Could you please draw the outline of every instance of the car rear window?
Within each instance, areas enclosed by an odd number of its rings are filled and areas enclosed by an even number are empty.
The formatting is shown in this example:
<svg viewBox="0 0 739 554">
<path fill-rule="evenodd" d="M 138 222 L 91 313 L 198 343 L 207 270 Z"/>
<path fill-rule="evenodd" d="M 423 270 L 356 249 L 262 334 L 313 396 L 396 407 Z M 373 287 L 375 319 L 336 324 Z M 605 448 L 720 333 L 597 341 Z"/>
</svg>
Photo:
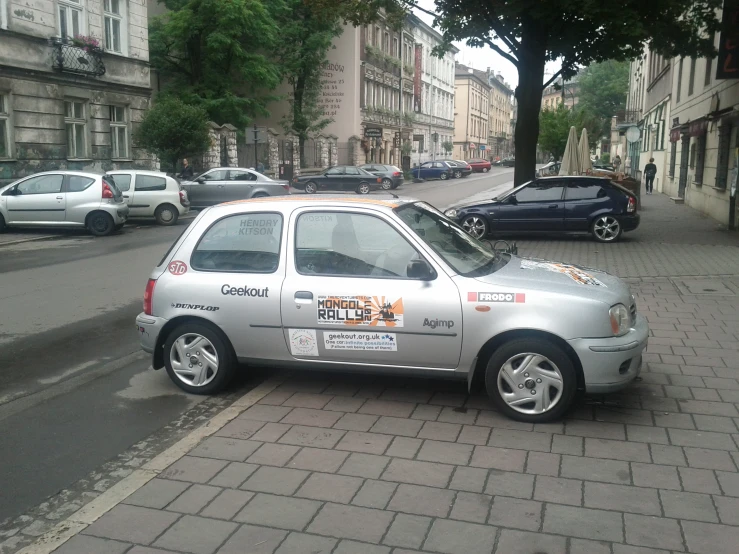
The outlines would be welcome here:
<svg viewBox="0 0 739 554">
<path fill-rule="evenodd" d="M 75 175 L 71 175 L 68 177 L 68 181 L 67 188 L 68 192 L 80 192 L 85 190 L 91 186 L 96 180 L 88 177 Z"/>
<path fill-rule="evenodd" d="M 274 273 L 279 265 L 280 248 L 283 222 L 281 214 L 264 212 L 239 214 L 223 218 L 215 223 L 205 232 L 192 254 L 190 264 L 193 269 L 204 271 L 245 272 L 248 273 Z"/>
<path fill-rule="evenodd" d="M 135 183 L 135 191 L 157 191 L 166 190 L 166 180 L 164 177 L 160 177 L 147 175 L 137 175 Z"/>
<path fill-rule="evenodd" d="M 117 174 L 113 175 L 107 175 L 106 178 L 114 183 L 117 188 L 121 191 L 129 191 L 131 182 L 131 175 L 125 174 Z"/>
</svg>

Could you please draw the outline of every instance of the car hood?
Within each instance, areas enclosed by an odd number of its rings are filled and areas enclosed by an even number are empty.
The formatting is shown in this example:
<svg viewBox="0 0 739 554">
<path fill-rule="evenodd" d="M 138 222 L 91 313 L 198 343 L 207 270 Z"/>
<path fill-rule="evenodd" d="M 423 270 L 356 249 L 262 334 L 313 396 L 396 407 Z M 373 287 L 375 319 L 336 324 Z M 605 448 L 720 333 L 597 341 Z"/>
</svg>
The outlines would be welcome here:
<svg viewBox="0 0 739 554">
<path fill-rule="evenodd" d="M 631 294 L 629 286 L 619 278 L 599 270 L 577 265 L 531 258 L 520 258 L 514 255 L 508 264 L 493 274 L 477 278 L 479 281 L 508 287 L 542 291 L 588 297 L 611 305 L 621 302 L 628 307 L 631 302 Z"/>
<path fill-rule="evenodd" d="M 454 209 L 459 211 L 460 210 L 473 207 L 483 207 L 491 205 L 499 204 L 500 202 L 494 199 L 488 200 L 481 200 L 470 202 L 468 202 L 452 206 L 448 209 Z"/>
</svg>

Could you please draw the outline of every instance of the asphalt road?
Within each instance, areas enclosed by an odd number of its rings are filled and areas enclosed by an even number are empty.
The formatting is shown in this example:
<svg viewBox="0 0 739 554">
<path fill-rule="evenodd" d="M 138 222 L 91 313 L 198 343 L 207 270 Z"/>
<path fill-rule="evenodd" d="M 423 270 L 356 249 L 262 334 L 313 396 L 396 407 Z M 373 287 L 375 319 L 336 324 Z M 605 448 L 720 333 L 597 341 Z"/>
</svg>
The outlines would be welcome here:
<svg viewBox="0 0 739 554">
<path fill-rule="evenodd" d="M 245 376 L 228 394 L 211 400 L 182 393 L 169 380 L 165 372 L 149 370 L 149 359 L 140 351 L 134 324 L 148 276 L 165 251 L 190 222 L 185 220 L 168 229 L 145 223 L 128 225 L 120 235 L 97 239 L 78 232 L 59 232 L 55 239 L 0 246 L 0 309 L 3 316 L 0 322 L 0 451 L 3 460 L 0 475 L 0 531 L 4 519 L 16 518 L 40 505 L 47 498 L 83 480 L 95 470 L 166 427 L 168 441 L 208 412 L 252 385 L 257 376 Z M 461 179 L 406 184 L 396 193 L 427 201 L 441 209 L 469 196 L 478 196 L 494 188 L 501 191 L 511 186 L 514 170 L 505 168 Z M 151 447 L 164 449 L 165 442 Z"/>
</svg>

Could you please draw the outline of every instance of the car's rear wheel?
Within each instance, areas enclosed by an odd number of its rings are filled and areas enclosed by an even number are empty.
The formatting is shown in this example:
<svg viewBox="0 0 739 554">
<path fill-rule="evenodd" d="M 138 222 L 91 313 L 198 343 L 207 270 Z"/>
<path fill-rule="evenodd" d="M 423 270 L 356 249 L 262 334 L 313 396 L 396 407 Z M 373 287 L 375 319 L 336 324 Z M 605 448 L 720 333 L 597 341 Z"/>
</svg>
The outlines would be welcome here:
<svg viewBox="0 0 739 554">
<path fill-rule="evenodd" d="M 189 322 L 178 326 L 168 336 L 163 346 L 164 364 L 168 374 L 174 383 L 188 393 L 207 395 L 217 393 L 226 387 L 235 373 L 235 363 L 231 348 L 222 334 L 206 324 Z"/>
<path fill-rule="evenodd" d="M 390 190 L 395 187 L 393 187 L 393 183 L 389 178 L 388 180 L 387 178 L 382 180 L 382 182 L 381 186 L 383 190 Z"/>
<path fill-rule="evenodd" d="M 261 198 L 268 197 L 268 194 L 261 192 L 253 195 L 252 198 Z"/>
<path fill-rule="evenodd" d="M 463 219 L 462 224 L 463 229 L 469 234 L 478 239 L 484 238 L 488 233 L 488 226 L 486 221 L 482 217 L 476 216 L 468 216 Z"/>
<path fill-rule="evenodd" d="M 447 180 L 449 176 L 448 173 L 444 172 L 445 173 L 441 173 L 440 178 L 442 180 Z"/>
<path fill-rule="evenodd" d="M 573 362 L 562 348 L 547 340 L 534 338 L 512 340 L 504 344 L 493 353 L 486 368 L 485 381 L 488 394 L 498 409 L 512 419 L 532 423 L 543 423 L 561 418 L 571 405 L 575 395 L 577 386 L 577 375 Z"/>
<path fill-rule="evenodd" d="M 357 193 L 362 195 L 369 194 L 370 190 L 370 187 L 368 183 L 364 182 L 360 183 L 356 190 Z"/>
<path fill-rule="evenodd" d="M 460 178 L 462 177 L 462 173 L 460 171 L 456 171 L 455 173 L 454 171 L 454 178 Z"/>
<path fill-rule="evenodd" d="M 597 241 L 607 243 L 616 241 L 621 237 L 623 230 L 617 218 L 609 215 L 605 215 L 596 218 L 591 227 L 591 232 L 593 236 Z"/>
<path fill-rule="evenodd" d="M 155 216 L 156 222 L 160 225 L 167 226 L 171 226 L 176 224 L 179 216 L 179 212 L 175 207 L 170 204 L 164 204 L 159 206 L 158 206 L 155 212 Z"/>
<path fill-rule="evenodd" d="M 307 182 L 305 186 L 305 192 L 309 194 L 315 194 L 317 191 L 317 187 L 315 183 L 313 182 Z"/>
<path fill-rule="evenodd" d="M 113 219 L 110 215 L 104 212 L 94 212 L 88 217 L 87 224 L 89 232 L 95 236 L 105 236 L 110 234 L 114 231 L 115 227 Z"/>
<path fill-rule="evenodd" d="M 487 167 L 485 167 L 481 170 L 485 173 L 489 171 L 491 169 Z"/>
</svg>

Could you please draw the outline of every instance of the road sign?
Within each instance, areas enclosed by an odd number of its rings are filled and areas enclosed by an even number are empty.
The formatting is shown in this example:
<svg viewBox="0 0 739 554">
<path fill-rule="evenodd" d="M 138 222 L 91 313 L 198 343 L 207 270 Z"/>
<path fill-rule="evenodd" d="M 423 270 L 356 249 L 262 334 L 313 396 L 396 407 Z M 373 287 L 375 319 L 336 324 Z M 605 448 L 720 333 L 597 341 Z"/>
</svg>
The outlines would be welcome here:
<svg viewBox="0 0 739 554">
<path fill-rule="evenodd" d="M 399 148 L 401 145 L 401 140 L 399 136 L 396 136 L 394 139 L 394 147 Z"/>
<path fill-rule="evenodd" d="M 471 142 L 470 144 L 469 142 L 469 149 L 472 150 L 476 149 L 476 144 Z"/>
<path fill-rule="evenodd" d="M 638 127 L 634 126 L 630 126 L 626 132 L 626 137 L 627 141 L 631 143 L 636 142 L 641 138 L 641 133 Z"/>
<path fill-rule="evenodd" d="M 485 151 L 487 147 L 486 145 L 481 145 L 483 144 L 479 145 L 479 149 L 482 151 Z"/>
</svg>

